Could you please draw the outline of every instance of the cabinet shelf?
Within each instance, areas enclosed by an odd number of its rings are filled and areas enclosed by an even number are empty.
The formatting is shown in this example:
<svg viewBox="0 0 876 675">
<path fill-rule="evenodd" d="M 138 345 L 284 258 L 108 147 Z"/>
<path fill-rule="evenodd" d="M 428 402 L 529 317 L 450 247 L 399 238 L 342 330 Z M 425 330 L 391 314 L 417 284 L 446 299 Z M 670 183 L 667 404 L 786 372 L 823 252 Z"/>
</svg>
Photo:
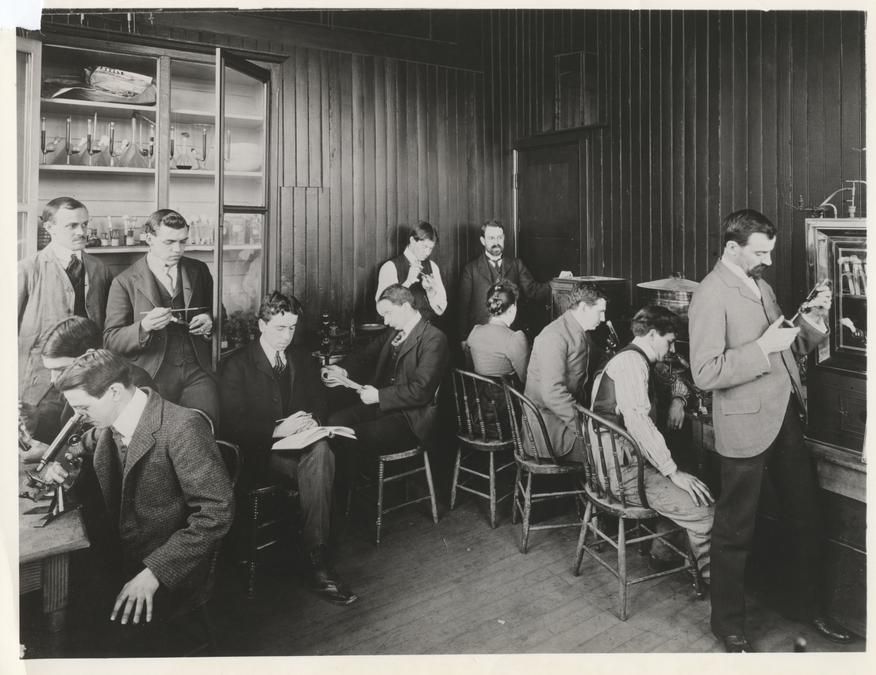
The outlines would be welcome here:
<svg viewBox="0 0 876 675">
<path fill-rule="evenodd" d="M 41 172 L 59 172 L 82 173 L 110 174 L 123 175 L 142 175 L 155 176 L 155 168 L 120 167 L 100 166 L 53 164 L 48 164 L 39 166 Z"/>
<path fill-rule="evenodd" d="M 69 112 L 77 110 L 92 112 L 96 110 L 119 111 L 138 111 L 144 113 L 155 113 L 156 109 L 155 104 L 148 105 L 138 104 L 115 103 L 56 98 L 41 98 L 41 110 L 44 112 Z"/>
<path fill-rule="evenodd" d="M 138 246 L 96 247 L 86 248 L 85 252 L 92 254 L 107 254 L 144 253 L 148 251 L 148 246 Z M 248 250 L 262 250 L 262 244 L 224 244 L 222 248 L 225 251 Z M 215 250 L 215 245 L 200 245 L 187 245 L 185 249 L 185 253 L 192 252 L 211 252 Z"/>
<path fill-rule="evenodd" d="M 170 110 L 171 118 L 174 123 L 189 124 L 200 124 L 211 125 L 215 124 L 216 115 L 214 111 L 191 109 Z M 236 127 L 257 128 L 264 126 L 264 117 L 259 115 L 234 114 L 226 112 L 225 117 L 226 123 Z"/>
<path fill-rule="evenodd" d="M 861 294 L 853 294 L 844 293 L 840 296 L 844 300 L 866 300 L 868 296 Z"/>
<path fill-rule="evenodd" d="M 211 170 L 201 170 L 171 169 L 170 173 L 172 177 L 199 178 L 214 178 L 215 172 Z M 224 174 L 226 178 L 230 177 L 243 178 L 262 178 L 264 174 L 260 171 L 236 171 L 226 170 Z"/>
</svg>

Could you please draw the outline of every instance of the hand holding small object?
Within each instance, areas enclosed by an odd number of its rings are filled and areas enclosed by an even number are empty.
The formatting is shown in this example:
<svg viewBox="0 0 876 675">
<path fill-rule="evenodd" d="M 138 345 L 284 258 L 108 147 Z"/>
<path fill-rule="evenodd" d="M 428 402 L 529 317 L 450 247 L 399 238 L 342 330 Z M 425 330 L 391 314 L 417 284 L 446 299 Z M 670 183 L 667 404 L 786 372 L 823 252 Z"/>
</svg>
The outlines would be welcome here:
<svg viewBox="0 0 876 675">
<path fill-rule="evenodd" d="M 173 321 L 173 315 L 170 308 L 156 307 L 145 314 L 141 320 L 141 326 L 144 331 L 149 332 L 160 330 L 164 328 Z"/>
<path fill-rule="evenodd" d="M 782 325 L 785 321 L 784 316 L 780 316 L 776 321 L 771 324 L 757 341 L 766 354 L 780 352 L 790 347 L 800 330 L 798 326 L 790 327 L 783 327 Z"/>
<path fill-rule="evenodd" d="M 422 265 L 417 261 L 416 263 L 412 263 L 409 269 L 407 277 L 403 285 L 408 287 L 418 281 L 420 274 L 422 270 Z"/>
<path fill-rule="evenodd" d="M 189 333 L 196 335 L 209 336 L 212 332 L 213 322 L 209 314 L 205 313 L 201 313 L 191 319 L 188 324 L 189 328 Z"/>
<path fill-rule="evenodd" d="M 335 387 L 344 385 L 347 374 L 346 370 L 336 365 L 328 365 L 321 368 L 321 377 L 325 385 L 329 387 Z"/>
<path fill-rule="evenodd" d="M 433 289 L 434 283 L 433 276 L 429 274 L 422 274 L 420 277 L 420 282 L 422 287 L 427 291 Z"/>
<path fill-rule="evenodd" d="M 360 399 L 365 405 L 375 404 L 379 402 L 378 390 L 374 387 L 370 385 L 363 386 L 359 392 Z"/>
</svg>

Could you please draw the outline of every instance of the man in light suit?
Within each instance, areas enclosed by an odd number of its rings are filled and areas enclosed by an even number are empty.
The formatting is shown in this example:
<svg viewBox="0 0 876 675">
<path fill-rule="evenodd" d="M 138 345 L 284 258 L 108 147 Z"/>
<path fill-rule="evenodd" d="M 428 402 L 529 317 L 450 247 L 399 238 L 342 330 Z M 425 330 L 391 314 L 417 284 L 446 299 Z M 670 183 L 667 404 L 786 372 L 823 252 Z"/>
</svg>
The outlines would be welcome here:
<svg viewBox="0 0 876 675">
<path fill-rule="evenodd" d="M 51 385 L 50 373 L 43 365 L 41 357 L 42 342 L 50 330 L 63 319 L 74 316 L 89 318 L 103 330 L 108 294 L 112 278 L 110 271 L 99 259 L 84 252 L 89 214 L 83 203 L 70 197 L 59 197 L 47 203 L 42 214 L 42 223 L 52 239 L 47 247 L 18 264 L 18 329 L 19 399 L 28 419 L 28 426 L 34 437 L 43 442 L 50 442 L 61 428 L 58 424 L 64 401 Z"/>
<path fill-rule="evenodd" d="M 115 278 L 109 292 L 104 339 L 106 348 L 127 358 L 148 372 L 155 382 L 162 397 L 174 403 L 204 411 L 214 422 L 218 421 L 219 397 L 211 362 L 213 282 L 209 269 L 203 262 L 183 256 L 190 228 L 182 215 L 168 209 L 161 209 L 150 215 L 144 225 L 149 252 Z"/>
<path fill-rule="evenodd" d="M 197 413 L 163 400 L 155 391 L 133 387 L 128 362 L 106 350 L 95 350 L 79 357 L 55 382 L 73 409 L 96 427 L 83 441 L 83 447 L 93 452 L 93 464 L 112 529 L 118 544 L 118 559 L 107 563 L 99 583 L 109 594 L 108 605 L 96 608 L 121 624 L 118 630 L 108 632 L 119 643 L 108 648 L 143 650 L 147 656 L 164 647 L 157 628 L 147 633 L 122 625 L 160 623 L 167 631 L 186 626 L 191 612 L 209 600 L 212 560 L 233 519 L 233 497 L 231 483 L 207 422 Z M 69 476 L 61 465 L 53 462 L 46 474 L 49 479 L 62 482 Z"/>
<path fill-rule="evenodd" d="M 437 414 L 436 392 L 447 370 L 449 355 L 446 337 L 442 331 L 423 319 L 419 311 L 414 308 L 414 297 L 410 290 L 398 283 L 384 289 L 377 303 L 377 310 L 391 330 L 370 344 L 359 357 L 347 364 L 350 377 L 358 381 L 369 381 L 359 393 L 360 403 L 335 413 L 330 417 L 329 424 L 349 426 L 356 430 L 357 442 L 335 436 L 333 447 L 340 449 L 349 465 L 355 463 L 355 456 L 362 453 L 374 456 L 413 448 L 420 444 L 429 442 Z M 325 366 L 322 377 L 328 386 L 339 386 L 338 375 L 347 376 L 348 370 L 338 366 Z M 376 357 L 376 368 L 370 366 Z"/>
<path fill-rule="evenodd" d="M 482 224 L 480 242 L 484 248 L 484 253 L 466 264 L 461 275 L 458 294 L 458 327 L 460 340 L 466 340 L 473 326 L 485 323 L 490 319 L 486 306 L 486 297 L 488 289 L 500 280 L 506 279 L 517 285 L 522 300 L 549 304 L 551 291 L 549 282 L 537 282 L 520 258 L 511 258 L 503 255 L 505 242 L 505 233 L 503 225 L 498 220 L 491 220 Z"/>
<path fill-rule="evenodd" d="M 312 586 L 323 597 L 337 604 L 352 604 L 358 597 L 349 590 L 329 564 L 328 556 L 335 461 L 327 440 L 320 439 L 303 450 L 270 450 L 273 442 L 272 434 L 278 420 L 301 410 L 308 413 L 298 429 L 303 430 L 324 423 L 327 417 L 326 394 L 316 362 L 308 351 L 292 344 L 302 312 L 301 303 L 293 296 L 287 296 L 275 291 L 265 297 L 259 311 L 260 339 L 231 357 L 223 367 L 220 382 L 223 434 L 244 450 L 247 484 L 275 476 L 297 483 L 300 496 L 302 547 L 308 558 Z"/>
<path fill-rule="evenodd" d="M 579 283 L 569 296 L 569 308 L 559 317 L 545 327 L 535 339 L 527 371 L 525 394 L 541 411 L 553 449 L 559 461 L 582 462 L 586 456 L 579 430 L 574 403 L 587 403 L 586 387 L 590 376 L 590 339 L 586 333 L 596 328 L 605 319 L 606 299 L 599 287 L 589 283 Z M 550 459 L 550 452 L 537 434 L 535 448 L 529 448 L 534 455 Z"/>
<path fill-rule="evenodd" d="M 751 547 L 762 481 L 766 468 L 786 510 L 797 548 L 792 562 L 803 617 L 811 621 L 819 633 L 836 642 L 849 642 L 849 633 L 825 619 L 818 591 L 822 571 L 821 550 L 822 533 L 817 487 L 811 458 L 804 444 L 801 420 L 805 407 L 795 355 L 808 353 L 828 336 L 824 321 L 831 303 L 831 289 L 822 284 L 813 300 L 803 304 L 795 327 L 785 322 L 772 289 L 760 276 L 769 264 L 776 241 L 774 225 L 761 213 L 748 209 L 729 214 L 723 221 L 725 249 L 722 258 L 694 292 L 690 308 L 691 366 L 695 384 L 713 393 L 713 416 L 717 452 L 720 456 L 721 492 L 716 506 L 712 545 L 712 630 L 731 652 L 753 651 L 745 633 L 744 571 Z"/>
</svg>

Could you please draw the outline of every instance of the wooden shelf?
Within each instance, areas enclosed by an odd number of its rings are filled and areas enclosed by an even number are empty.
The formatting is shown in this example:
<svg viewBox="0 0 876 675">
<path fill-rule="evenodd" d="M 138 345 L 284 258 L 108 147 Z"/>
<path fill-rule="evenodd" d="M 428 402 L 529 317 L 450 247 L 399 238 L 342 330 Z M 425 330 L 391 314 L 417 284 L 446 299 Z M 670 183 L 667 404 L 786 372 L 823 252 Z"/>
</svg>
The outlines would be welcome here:
<svg viewBox="0 0 876 675">
<path fill-rule="evenodd" d="M 94 254 L 109 254 L 144 253 L 148 251 L 148 247 L 138 245 L 136 246 L 100 247 L 85 248 L 85 252 Z M 260 250 L 263 248 L 261 244 L 223 244 L 223 251 L 254 250 Z M 215 245 L 186 245 L 185 252 L 211 252 L 215 250 Z"/>
<path fill-rule="evenodd" d="M 52 98 L 41 98 L 41 111 L 46 112 L 70 112 L 84 109 L 92 113 L 97 110 L 116 111 L 124 112 L 137 111 L 154 114 L 156 111 L 156 104 L 147 105 L 139 104 L 115 103 L 92 101 L 74 99 Z"/>
<path fill-rule="evenodd" d="M 188 169 L 170 169 L 170 175 L 175 178 L 177 177 L 186 178 L 214 178 L 216 173 L 212 170 L 196 169 L 186 170 Z M 226 178 L 230 177 L 239 178 L 261 178 L 265 175 L 260 171 L 236 171 L 226 170 L 224 174 Z"/>
<path fill-rule="evenodd" d="M 867 296 L 862 294 L 858 294 L 842 293 L 840 297 L 844 300 L 850 299 L 855 300 L 866 300 Z"/>
<path fill-rule="evenodd" d="M 39 167 L 41 173 L 86 173 L 103 174 L 155 176 L 155 168 L 120 167 L 56 164 L 44 164 Z"/>
<path fill-rule="evenodd" d="M 191 109 L 170 110 L 171 122 L 175 124 L 193 124 L 214 125 L 216 118 L 215 112 L 211 111 Z M 263 116 L 258 115 L 230 114 L 226 112 L 225 119 L 227 124 L 233 127 L 254 128 L 259 128 L 265 126 L 265 120 Z"/>
</svg>

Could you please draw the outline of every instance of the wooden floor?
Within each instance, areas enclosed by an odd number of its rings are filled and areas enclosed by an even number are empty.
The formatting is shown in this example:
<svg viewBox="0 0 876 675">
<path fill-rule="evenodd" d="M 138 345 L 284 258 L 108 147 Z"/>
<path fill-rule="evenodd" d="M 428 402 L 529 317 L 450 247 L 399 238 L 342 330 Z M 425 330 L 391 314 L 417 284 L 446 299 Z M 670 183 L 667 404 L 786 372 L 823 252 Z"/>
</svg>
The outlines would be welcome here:
<svg viewBox="0 0 876 675">
<path fill-rule="evenodd" d="M 696 601 L 687 577 L 677 574 L 635 586 L 631 591 L 629 620 L 622 622 L 616 617 L 617 587 L 611 574 L 586 556 L 581 577 L 574 577 L 570 569 L 578 530 L 556 530 L 533 533 L 528 555 L 518 551 L 519 526 L 512 526 L 506 508 L 498 528 L 490 529 L 483 506 L 465 497 L 453 512 L 444 511 L 437 526 L 417 507 L 387 515 L 381 547 L 368 540 L 364 524 L 352 524 L 340 538 L 336 567 L 360 597 L 357 603 L 344 607 L 335 606 L 310 593 L 290 569 L 269 568 L 260 576 L 256 599 L 248 602 L 242 595 L 242 571 L 225 569 L 212 608 L 223 655 L 314 655 L 574 653 L 719 652 L 723 649 L 709 630 L 709 601 Z M 759 651 L 792 652 L 795 638 L 802 635 L 811 651 L 865 651 L 863 639 L 843 648 L 817 637 L 809 626 L 788 621 L 750 597 L 748 633 Z"/>
</svg>

